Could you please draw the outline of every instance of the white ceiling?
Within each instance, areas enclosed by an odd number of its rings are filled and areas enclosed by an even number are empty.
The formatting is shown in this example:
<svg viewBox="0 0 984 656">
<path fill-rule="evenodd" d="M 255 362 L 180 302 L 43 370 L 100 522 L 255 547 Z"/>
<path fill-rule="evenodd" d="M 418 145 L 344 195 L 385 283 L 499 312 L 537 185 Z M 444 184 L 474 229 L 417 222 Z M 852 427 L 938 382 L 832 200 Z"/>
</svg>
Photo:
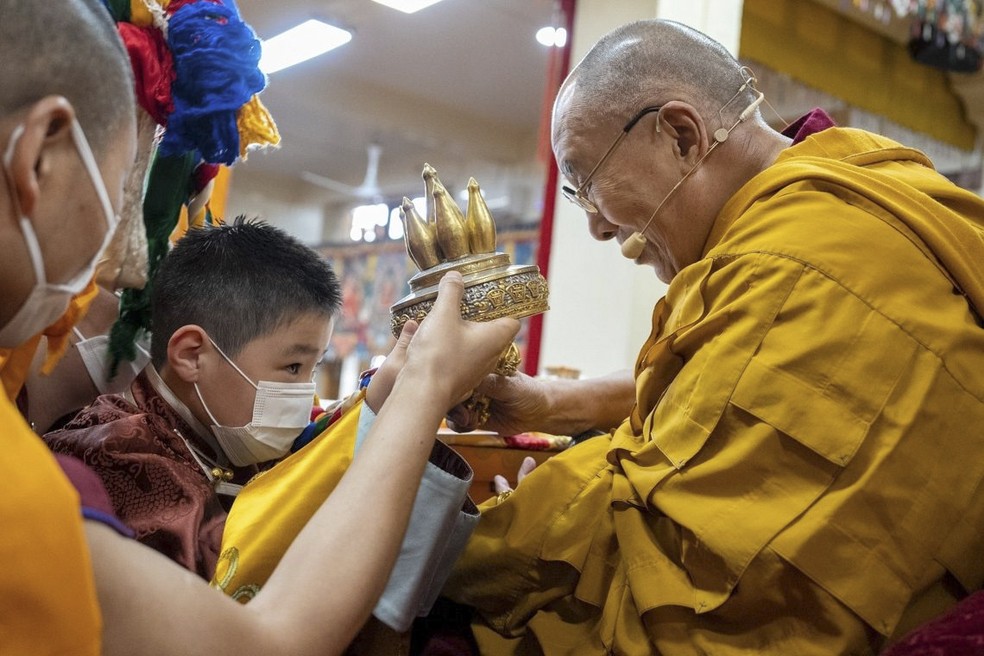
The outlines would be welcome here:
<svg viewBox="0 0 984 656">
<path fill-rule="evenodd" d="M 388 200 L 420 192 L 420 171 L 425 160 L 437 167 L 448 187 L 462 189 L 469 174 L 477 177 L 485 189 L 516 196 L 516 186 L 526 184 L 526 197 L 536 197 L 542 169 L 532 170 L 550 52 L 534 40 L 536 29 L 556 21 L 554 0 L 444 0 L 411 16 L 369 0 L 238 0 L 240 12 L 262 38 L 268 38 L 313 16 L 353 31 L 353 40 L 334 51 L 272 75 L 262 97 L 277 122 L 284 140 L 280 149 L 252 154 L 234 177 L 234 188 L 280 185 L 285 195 L 312 194 L 323 204 L 353 200 L 300 181 L 305 171 L 357 186 L 366 174 L 366 147 L 373 142 L 382 146 L 378 177 Z M 843 0 L 815 0 L 901 43 L 908 37 L 908 21 L 895 18 L 885 25 Z M 980 75 L 955 80 L 955 88 L 967 98 L 969 111 L 984 109 L 984 101 L 969 97 L 967 89 L 984 91 Z"/>
<path fill-rule="evenodd" d="M 535 30 L 553 21 L 553 0 L 446 0 L 409 16 L 370 0 L 238 0 L 240 12 L 262 38 L 268 38 L 313 16 L 353 31 L 353 40 L 340 48 L 296 66 L 273 74 L 262 97 L 278 124 L 284 142 L 279 150 L 252 154 L 242 166 L 250 174 L 297 178 L 305 170 L 356 186 L 362 181 L 366 166 L 366 146 L 371 143 L 381 144 L 380 179 L 383 187 L 401 194 L 408 184 L 418 185 L 424 160 L 452 169 L 479 159 L 507 166 L 533 157 L 547 71 L 548 49 L 535 41 Z"/>
</svg>

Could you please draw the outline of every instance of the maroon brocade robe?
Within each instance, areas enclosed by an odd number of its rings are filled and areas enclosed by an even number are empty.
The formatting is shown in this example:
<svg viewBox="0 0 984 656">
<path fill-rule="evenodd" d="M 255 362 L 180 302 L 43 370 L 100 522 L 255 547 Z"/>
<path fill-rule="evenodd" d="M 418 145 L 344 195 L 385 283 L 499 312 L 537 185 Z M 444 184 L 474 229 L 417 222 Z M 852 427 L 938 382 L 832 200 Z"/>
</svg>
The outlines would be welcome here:
<svg viewBox="0 0 984 656">
<path fill-rule="evenodd" d="M 127 393 L 100 396 L 62 429 L 45 435 L 44 440 L 54 452 L 76 456 L 97 473 L 104 482 L 118 517 L 134 531 L 138 540 L 209 580 L 214 573 L 227 513 L 211 483 L 184 441 L 189 440 L 198 450 L 214 460 L 214 451 L 192 426 L 193 421 L 199 431 L 208 431 L 191 416 L 187 408 L 175 409 L 180 404 L 149 365 L 136 379 Z M 248 478 L 255 468 L 236 470 L 237 478 Z"/>
</svg>

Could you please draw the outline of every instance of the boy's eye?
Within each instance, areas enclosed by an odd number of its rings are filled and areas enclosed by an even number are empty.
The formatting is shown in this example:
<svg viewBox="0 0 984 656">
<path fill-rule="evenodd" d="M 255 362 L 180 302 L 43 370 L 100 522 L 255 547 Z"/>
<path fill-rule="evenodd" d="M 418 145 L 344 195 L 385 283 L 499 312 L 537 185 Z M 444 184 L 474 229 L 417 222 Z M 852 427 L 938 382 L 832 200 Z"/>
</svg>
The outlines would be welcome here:
<svg viewBox="0 0 984 656">
<path fill-rule="evenodd" d="M 295 363 L 287 366 L 286 368 L 289 373 L 293 375 L 299 374 L 301 367 L 301 363 Z"/>
</svg>

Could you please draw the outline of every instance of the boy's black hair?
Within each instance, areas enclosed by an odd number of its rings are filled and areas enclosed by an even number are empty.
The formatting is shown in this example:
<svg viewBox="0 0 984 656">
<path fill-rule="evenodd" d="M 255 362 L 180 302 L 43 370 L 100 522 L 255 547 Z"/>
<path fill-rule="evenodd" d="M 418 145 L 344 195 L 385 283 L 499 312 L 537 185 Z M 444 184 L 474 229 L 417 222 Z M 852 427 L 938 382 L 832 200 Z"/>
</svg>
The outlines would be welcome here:
<svg viewBox="0 0 984 656">
<path fill-rule="evenodd" d="M 336 275 L 326 260 L 282 230 L 261 221 L 249 220 L 240 215 L 230 224 L 190 230 L 165 257 L 153 282 L 151 355 L 153 364 L 159 368 L 167 361 L 167 345 L 174 332 L 182 326 L 191 324 L 200 325 L 229 357 L 234 357 L 250 342 L 307 313 L 320 313 L 328 317 L 337 312 L 342 298 Z"/>
</svg>

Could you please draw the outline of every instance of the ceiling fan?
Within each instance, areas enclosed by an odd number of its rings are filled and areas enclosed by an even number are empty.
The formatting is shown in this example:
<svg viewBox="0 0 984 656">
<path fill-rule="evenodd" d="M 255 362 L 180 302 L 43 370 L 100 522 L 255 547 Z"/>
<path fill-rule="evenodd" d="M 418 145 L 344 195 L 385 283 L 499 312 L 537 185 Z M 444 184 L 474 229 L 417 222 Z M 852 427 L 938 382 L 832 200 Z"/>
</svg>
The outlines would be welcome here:
<svg viewBox="0 0 984 656">
<path fill-rule="evenodd" d="M 367 167 L 363 181 L 357 186 L 353 186 L 310 171 L 302 171 L 301 178 L 310 183 L 332 191 L 338 192 L 357 199 L 374 201 L 382 196 L 383 192 L 378 183 L 378 166 L 382 148 L 380 144 L 370 143 L 367 147 Z"/>
</svg>

